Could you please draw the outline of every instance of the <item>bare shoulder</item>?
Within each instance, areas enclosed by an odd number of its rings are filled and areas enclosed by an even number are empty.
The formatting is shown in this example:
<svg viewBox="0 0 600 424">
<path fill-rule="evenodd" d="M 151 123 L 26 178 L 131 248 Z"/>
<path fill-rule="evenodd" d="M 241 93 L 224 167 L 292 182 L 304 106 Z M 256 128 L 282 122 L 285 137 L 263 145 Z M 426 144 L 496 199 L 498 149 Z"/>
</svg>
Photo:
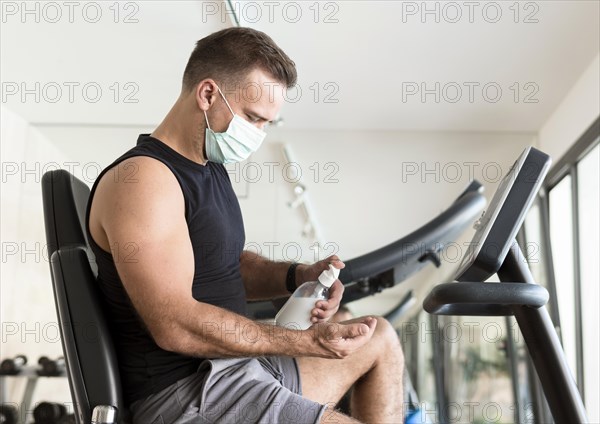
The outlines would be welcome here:
<svg viewBox="0 0 600 424">
<path fill-rule="evenodd" d="M 90 210 L 90 218 L 89 222 L 91 234 L 99 246 L 106 250 L 110 244 L 106 232 L 107 228 L 122 224 L 127 225 L 129 221 L 134 220 L 141 222 L 156 221 L 163 222 L 183 214 L 185 209 L 183 194 L 177 179 L 171 170 L 162 161 L 146 156 L 135 156 L 122 161 L 106 172 L 98 182 Z"/>
<path fill-rule="evenodd" d="M 99 204 L 110 205 L 113 211 L 115 206 L 133 202 L 138 207 L 150 205 L 158 201 L 163 202 L 183 202 L 183 196 L 178 182 L 172 171 L 162 161 L 146 156 L 136 156 L 125 160 L 116 165 L 104 174 L 98 184 L 95 195 L 94 204 L 97 199 Z"/>
<path fill-rule="evenodd" d="M 135 156 L 122 161 L 106 172 L 98 183 L 97 193 L 104 192 L 117 197 L 134 195 L 148 195 L 152 197 L 153 193 L 159 193 L 163 195 L 167 195 L 171 192 L 180 193 L 179 185 L 175 176 L 167 166 L 161 161 L 151 157 L 145 156 Z"/>
</svg>

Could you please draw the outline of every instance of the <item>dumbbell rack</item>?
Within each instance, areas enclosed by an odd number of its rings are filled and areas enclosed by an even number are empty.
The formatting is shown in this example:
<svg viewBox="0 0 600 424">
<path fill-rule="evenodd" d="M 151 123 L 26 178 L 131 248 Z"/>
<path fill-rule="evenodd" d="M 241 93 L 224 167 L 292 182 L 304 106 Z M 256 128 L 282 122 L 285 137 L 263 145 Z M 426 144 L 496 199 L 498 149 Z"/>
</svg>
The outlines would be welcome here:
<svg viewBox="0 0 600 424">
<path fill-rule="evenodd" d="M 24 416 L 30 409 L 34 391 L 36 387 L 39 378 L 66 378 L 66 372 L 59 375 L 39 375 L 38 372 L 40 369 L 39 365 L 35 365 L 24 365 L 21 369 L 19 373 L 10 375 L 4 374 L 0 374 L 0 404 L 4 404 L 6 401 L 6 378 L 28 378 L 21 402 L 18 409 L 19 417 L 17 424 L 25 424 L 24 420 Z"/>
</svg>

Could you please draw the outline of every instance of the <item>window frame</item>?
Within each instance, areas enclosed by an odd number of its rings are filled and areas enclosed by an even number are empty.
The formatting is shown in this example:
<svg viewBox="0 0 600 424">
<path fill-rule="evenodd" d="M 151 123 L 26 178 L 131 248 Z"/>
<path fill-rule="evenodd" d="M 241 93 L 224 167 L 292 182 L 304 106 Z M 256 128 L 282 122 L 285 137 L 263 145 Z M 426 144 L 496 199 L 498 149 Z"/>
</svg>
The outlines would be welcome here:
<svg viewBox="0 0 600 424">
<path fill-rule="evenodd" d="M 548 285 L 551 289 L 551 303 L 556 305 L 556 310 L 550 310 L 555 326 L 560 327 L 560 314 L 558 308 L 558 300 L 556 296 L 556 284 L 551 245 L 549 238 L 549 194 L 566 176 L 571 175 L 571 203 L 572 213 L 573 255 L 575 311 L 575 335 L 577 368 L 574 376 L 582 396 L 585 402 L 585 388 L 584 383 L 585 377 L 583 351 L 583 342 L 581 296 L 580 257 L 579 244 L 580 240 L 578 194 L 578 172 L 577 165 L 586 155 L 600 143 L 600 117 L 598 117 L 588 128 L 575 143 L 556 163 L 550 170 L 540 191 L 540 209 L 545 216 L 542 216 L 543 230 L 547 244 L 544 260 L 548 265 Z"/>
</svg>

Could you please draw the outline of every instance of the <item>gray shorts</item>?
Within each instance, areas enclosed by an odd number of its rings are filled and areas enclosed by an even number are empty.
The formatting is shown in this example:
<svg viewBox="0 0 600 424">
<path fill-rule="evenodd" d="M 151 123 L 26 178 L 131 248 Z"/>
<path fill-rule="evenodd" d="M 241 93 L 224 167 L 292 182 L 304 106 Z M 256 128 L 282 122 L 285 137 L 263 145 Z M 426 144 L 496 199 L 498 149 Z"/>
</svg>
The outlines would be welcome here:
<svg viewBox="0 0 600 424">
<path fill-rule="evenodd" d="M 261 357 L 255 358 L 215 359 L 203 361 L 195 373 L 178 381 L 160 392 L 133 403 L 130 408 L 134 424 L 218 424 L 248 423 L 307 424 L 319 423 L 327 406 L 302 397 L 300 375 L 295 359 L 287 357 Z"/>
</svg>

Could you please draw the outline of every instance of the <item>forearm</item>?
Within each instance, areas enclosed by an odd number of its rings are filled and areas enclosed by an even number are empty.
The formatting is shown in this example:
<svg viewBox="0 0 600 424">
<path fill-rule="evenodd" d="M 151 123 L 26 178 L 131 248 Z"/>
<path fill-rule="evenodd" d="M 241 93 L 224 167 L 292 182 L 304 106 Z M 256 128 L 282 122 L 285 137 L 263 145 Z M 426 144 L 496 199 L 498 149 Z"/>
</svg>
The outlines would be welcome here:
<svg viewBox="0 0 600 424">
<path fill-rule="evenodd" d="M 314 338 L 309 331 L 294 330 L 256 322 L 234 313 L 212 305 L 198 302 L 193 312 L 186 317 L 180 316 L 170 326 L 170 337 L 166 349 L 190 356 L 215 358 L 220 357 L 243 357 L 276 355 L 293 356 L 314 356 L 317 350 Z"/>
<path fill-rule="evenodd" d="M 244 251 L 240 258 L 240 264 L 242 277 L 246 292 L 246 296 L 248 300 L 268 300 L 279 297 L 289 296 L 289 292 L 286 287 L 286 278 L 288 270 L 291 264 L 288 262 L 276 262 L 251 252 Z M 307 265 L 300 264 L 296 269 L 295 281 L 297 286 L 304 282 L 302 277 L 304 269 Z"/>
</svg>

